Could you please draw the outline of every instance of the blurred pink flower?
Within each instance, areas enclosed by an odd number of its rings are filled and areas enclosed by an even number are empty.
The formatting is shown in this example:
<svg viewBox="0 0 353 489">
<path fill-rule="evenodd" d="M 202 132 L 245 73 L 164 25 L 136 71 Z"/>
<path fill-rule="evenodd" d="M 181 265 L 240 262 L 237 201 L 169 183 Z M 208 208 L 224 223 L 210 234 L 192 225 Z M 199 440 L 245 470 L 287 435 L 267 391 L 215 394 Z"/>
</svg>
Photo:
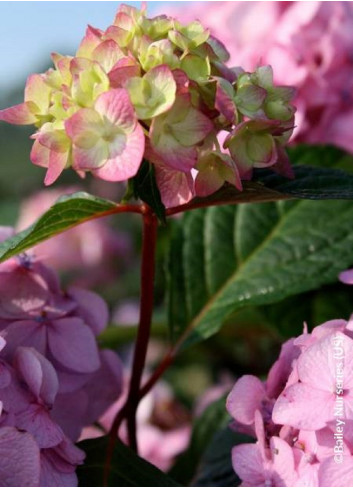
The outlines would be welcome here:
<svg viewBox="0 0 353 489">
<path fill-rule="evenodd" d="M 294 104 L 297 108 L 296 125 L 292 142 L 321 143 L 330 143 L 353 153 L 353 141 L 350 128 L 353 122 L 353 60 L 352 56 L 353 44 L 352 28 L 353 18 L 353 3 L 340 1 L 336 2 L 237 2 L 196 2 L 187 10 L 174 5 L 169 12 L 185 21 L 190 21 L 198 18 L 217 37 L 226 45 L 231 55 L 230 65 L 242 66 L 250 72 L 260 64 L 270 64 L 273 68 L 276 83 L 293 85 L 298 89 Z"/>
<path fill-rule="evenodd" d="M 121 257 L 121 268 L 131 254 L 131 245 L 127 234 L 113 230 L 107 224 L 107 220 L 103 219 L 85 222 L 79 226 L 67 231 L 36 246 L 33 251 L 39 258 L 44 260 L 49 265 L 60 271 L 77 271 L 75 282 L 86 286 L 107 281 L 117 276 L 112 266 L 112 260 L 116 261 L 117 257 Z M 17 230 L 21 231 L 32 224 L 62 195 L 76 192 L 80 189 L 74 187 L 68 187 L 41 191 L 23 202 L 20 210 L 20 214 L 17 225 Z"/>
<path fill-rule="evenodd" d="M 77 486 L 76 467 L 83 462 L 84 453 L 74 446 L 84 426 L 95 422 L 120 395 L 122 387 L 122 364 L 114 352 L 108 350 L 98 351 L 96 336 L 106 327 L 108 320 L 108 309 L 104 301 L 94 293 L 73 287 L 64 292 L 54 271 L 48 268 L 31 255 L 25 253 L 8 260 L 0 265 L 0 477 L 0 484 L 14 486 Z M 11 229 L 0 229 L 0 237 L 4 239 L 12 234 Z"/>
</svg>

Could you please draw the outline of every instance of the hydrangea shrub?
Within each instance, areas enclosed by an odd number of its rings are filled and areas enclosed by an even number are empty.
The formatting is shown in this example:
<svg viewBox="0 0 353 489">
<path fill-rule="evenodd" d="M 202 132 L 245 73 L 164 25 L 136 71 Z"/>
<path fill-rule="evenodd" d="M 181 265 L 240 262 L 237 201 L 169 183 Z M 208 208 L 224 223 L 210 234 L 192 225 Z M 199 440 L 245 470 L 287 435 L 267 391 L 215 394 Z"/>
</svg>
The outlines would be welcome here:
<svg viewBox="0 0 353 489">
<path fill-rule="evenodd" d="M 20 125 L 33 125 L 31 162 L 45 169 L 44 185 L 53 185 L 66 169 L 73 169 L 86 187 L 105 189 L 112 201 L 69 187 L 42 191 L 22 204 L 16 228 L 0 227 L 0 486 L 159 486 L 236 484 L 235 473 L 243 486 L 291 487 L 306 486 L 333 487 L 353 484 L 353 328 L 351 319 L 329 320 L 312 329 L 289 335 L 285 324 L 283 300 L 308 301 L 328 283 L 352 283 L 352 264 L 353 176 L 348 168 L 350 156 L 330 147 L 302 146 L 286 149 L 288 142 L 330 142 L 351 150 L 339 137 L 317 135 L 327 122 L 339 124 L 326 105 L 337 103 L 336 96 L 319 90 L 331 80 L 342 89 L 341 78 L 336 77 L 342 59 L 331 51 L 312 53 L 318 33 L 326 29 L 326 47 L 333 39 L 348 52 L 350 7 L 321 4 L 273 6 L 241 6 L 233 1 L 218 13 L 236 11 L 243 20 L 253 8 L 268 9 L 272 15 L 246 43 L 241 37 L 243 30 L 219 30 L 226 43 L 214 36 L 212 23 L 191 19 L 188 23 L 164 14 L 149 19 L 145 9 L 121 4 L 111 26 L 104 30 L 89 26 L 74 56 L 52 53 L 53 69 L 28 76 L 23 103 L 0 110 L 0 121 Z M 225 403 L 222 397 L 234 380 L 222 358 L 223 377 L 219 385 L 199 394 L 192 427 L 190 410 L 181 405 L 167 383 L 156 384 L 182 351 L 225 328 L 237 333 L 240 310 L 251 315 L 247 327 L 259 320 L 270 310 L 278 322 L 273 333 L 284 344 L 265 381 L 249 372 L 237 379 Z M 105 296 L 116 295 L 114 260 L 122 262 L 121 269 L 133 267 L 133 241 L 125 232 L 113 230 L 110 219 L 117 214 L 135 215 L 143 221 L 139 305 L 134 300 L 117 305 L 113 320 L 125 322 L 125 336 L 134 340 L 134 349 L 113 341 L 120 328 L 107 325 L 111 320 Z M 166 257 L 165 302 L 161 306 L 163 319 L 168 316 L 168 343 L 150 337 L 153 322 L 156 257 Z M 72 284 L 61 285 L 61 277 L 48 264 L 60 271 L 77 273 Z M 276 65 L 285 55 L 289 68 L 277 71 Z M 246 68 L 230 66 L 230 59 L 244 63 Z M 281 33 L 269 32 L 279 20 Z M 101 295 L 80 286 L 96 286 Z M 246 444 L 235 433 L 252 437 Z M 292 314 L 301 314 L 297 302 Z M 182 219 L 169 219 L 184 212 Z"/>
</svg>

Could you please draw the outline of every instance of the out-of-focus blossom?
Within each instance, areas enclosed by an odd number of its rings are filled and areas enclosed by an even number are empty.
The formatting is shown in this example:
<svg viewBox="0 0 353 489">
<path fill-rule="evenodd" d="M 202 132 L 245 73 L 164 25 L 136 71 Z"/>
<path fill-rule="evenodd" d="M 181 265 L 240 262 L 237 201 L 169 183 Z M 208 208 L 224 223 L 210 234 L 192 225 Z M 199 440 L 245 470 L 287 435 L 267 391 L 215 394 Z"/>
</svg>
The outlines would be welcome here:
<svg viewBox="0 0 353 489">
<path fill-rule="evenodd" d="M 113 231 L 104 218 L 84 223 L 34 247 L 32 252 L 39 258 L 59 271 L 76 271 L 75 282 L 87 286 L 111 280 L 119 270 L 112 267 L 112 260 L 124 263 L 128 262 L 131 254 L 131 245 L 128 235 L 120 231 Z M 33 196 L 23 201 L 16 228 L 21 231 L 29 226 L 55 203 L 62 195 L 77 192 L 79 188 L 73 187 L 66 187 L 40 191 Z"/>
<path fill-rule="evenodd" d="M 1 457 L 0 461 L 1 483 L 13 486 L 77 486 L 76 467 L 83 462 L 84 453 L 74 445 L 84 427 L 96 421 L 117 398 L 122 391 L 122 365 L 116 354 L 108 350 L 99 351 L 95 336 L 105 328 L 108 320 L 108 310 L 103 300 L 92 292 L 73 287 L 65 291 L 61 290 L 59 280 L 55 273 L 29 254 L 23 254 L 0 264 L 0 447 Z M 0 229 L 0 236 L 5 238 L 12 234 L 10 229 Z"/>
<path fill-rule="evenodd" d="M 349 285 L 353 285 L 353 269 L 349 269 L 340 273 L 339 276 L 340 281 L 344 283 Z"/>
<path fill-rule="evenodd" d="M 34 164 L 46 168 L 45 184 L 50 185 L 59 177 L 63 170 L 71 167 L 82 177 L 88 172 L 101 179 L 116 182 L 128 180 L 136 175 L 144 158 L 156 167 L 156 178 L 163 202 L 168 207 L 185 203 L 195 195 L 207 196 L 219 189 L 225 183 L 242 190 L 240 176 L 250 177 L 253 166 L 274 166 L 282 160 L 283 147 L 293 130 L 295 109 L 290 103 L 294 91 L 287 87 L 273 85 L 269 66 L 256 69 L 254 73 L 238 69 L 232 70 L 226 64 L 229 54 L 224 45 L 196 20 L 184 25 L 174 18 L 163 15 L 148 19 L 144 11 L 122 4 L 113 23 L 104 31 L 89 26 L 75 57 L 52 54 L 54 67 L 43 74 L 31 75 L 27 80 L 24 103 L 0 111 L 0 120 L 17 124 L 33 124 L 37 127 L 30 159 Z M 249 122 L 273 122 L 276 127 L 275 136 L 271 124 L 262 126 L 262 137 L 254 141 L 255 153 L 241 152 L 234 149 L 238 144 L 240 127 Z M 228 132 L 232 141 L 230 154 L 219 147 L 217 136 L 222 130 Z M 201 173 L 194 190 L 192 169 Z M 265 142 L 265 150 L 261 152 L 259 148 Z M 218 155 L 215 163 L 214 150 Z M 237 143 L 232 144 L 236 134 Z"/>
<path fill-rule="evenodd" d="M 169 13 L 179 16 L 185 23 L 197 18 L 226 45 L 230 53 L 230 65 L 243 66 L 247 71 L 251 71 L 261 64 L 273 66 L 275 83 L 296 86 L 296 95 L 294 102 L 297 108 L 296 127 L 292 142 L 321 143 L 330 143 L 353 153 L 353 146 L 350 129 L 353 119 L 353 63 L 352 59 L 353 39 L 351 32 L 353 20 L 353 11 L 352 2 L 257 2 L 207 2 L 207 7 L 201 2 L 197 2 L 188 9 L 173 7 Z M 271 102 L 272 108 L 278 105 Z"/>
</svg>

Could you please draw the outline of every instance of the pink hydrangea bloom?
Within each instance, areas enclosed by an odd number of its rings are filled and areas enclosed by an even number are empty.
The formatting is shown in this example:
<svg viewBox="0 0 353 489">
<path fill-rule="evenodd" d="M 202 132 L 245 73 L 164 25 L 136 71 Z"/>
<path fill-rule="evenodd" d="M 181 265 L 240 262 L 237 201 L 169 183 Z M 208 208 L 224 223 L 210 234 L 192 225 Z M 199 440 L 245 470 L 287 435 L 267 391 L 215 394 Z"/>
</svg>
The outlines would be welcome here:
<svg viewBox="0 0 353 489">
<path fill-rule="evenodd" d="M 300 487 L 331 487 L 351 485 L 353 481 L 353 447 L 352 443 L 353 425 L 353 356 L 352 321 L 334 320 L 315 327 L 310 334 L 305 326 L 303 334 L 286 342 L 282 348 L 280 356 L 271 369 L 266 382 L 249 375 L 239 378 L 228 397 L 227 408 L 234 420 L 230 426 L 237 431 L 249 434 L 257 439 L 256 443 L 235 446 L 232 453 L 233 466 L 245 486 Z"/>
<path fill-rule="evenodd" d="M 276 83 L 296 86 L 297 92 L 294 100 L 297 108 L 296 125 L 292 142 L 323 143 L 334 144 L 352 153 L 353 146 L 350 130 L 353 118 L 352 79 L 352 57 L 353 39 L 351 35 L 351 27 L 353 19 L 352 2 L 237 2 L 208 2 L 206 6 L 201 2 L 196 2 L 191 8 L 183 9 L 174 5 L 170 10 L 171 15 L 177 15 L 185 22 L 198 18 L 216 36 L 227 46 L 230 52 L 230 64 L 243 67 L 251 71 L 260 64 L 269 64 L 273 67 Z"/>
<path fill-rule="evenodd" d="M 120 263 L 128 263 L 131 255 L 131 245 L 128 235 L 120 231 L 113 230 L 107 225 L 108 221 L 103 219 L 86 222 L 34 247 L 33 253 L 47 264 L 59 271 L 75 271 L 75 283 L 86 286 L 90 286 L 111 280 L 119 271 L 112 268 L 112 260 L 121 257 Z M 76 186 L 59 188 L 41 191 L 29 198 L 24 200 L 21 206 L 16 228 L 17 231 L 21 231 L 31 225 L 63 195 L 80 191 Z"/>
<path fill-rule="evenodd" d="M 30 255 L 24 254 L 0 264 L 0 398 L 0 464 L 1 482 L 13 486 L 63 486 L 71 487 L 77 485 L 76 466 L 83 463 L 84 453 L 74 446 L 84 427 L 96 421 L 121 393 L 122 381 L 122 368 L 120 360 L 114 352 L 107 350 L 99 352 L 96 337 L 106 326 L 108 319 L 108 311 L 105 302 L 94 293 L 75 287 L 62 291 L 57 274 Z M 11 229 L 0 229 L 0 236 L 6 239 L 11 233 Z"/>
<path fill-rule="evenodd" d="M 184 25 L 173 17 L 163 16 L 148 19 L 145 11 L 122 4 L 111 26 L 104 31 L 89 26 L 75 56 L 51 55 L 55 67 L 42 74 L 31 75 L 27 80 L 24 103 L 0 111 L 0 120 L 16 124 L 35 124 L 38 130 L 32 135 L 33 143 L 31 159 L 34 164 L 46 168 L 45 185 L 53 184 L 64 170 L 71 167 L 81 176 L 88 172 L 101 179 L 113 182 L 125 181 L 135 177 L 144 158 L 156 167 L 157 181 L 163 202 L 167 207 L 180 205 L 191 199 L 195 193 L 202 198 L 215 192 L 224 185 L 230 185 L 242 190 L 241 177 L 250 178 L 253 167 L 263 166 L 283 168 L 284 146 L 293 131 L 295 109 L 290 103 L 294 93 L 291 88 L 273 86 L 270 66 L 256 67 L 255 72 L 230 69 L 226 64 L 229 54 L 224 45 L 196 20 Z M 247 131 L 241 131 L 244 123 L 268 121 L 261 134 L 252 135 L 257 151 L 248 151 Z M 217 135 L 224 130 L 230 134 L 229 153 L 217 144 Z M 277 135 L 285 133 L 283 139 L 273 135 L 272 122 L 276 127 Z M 199 172 L 194 189 L 194 175 Z M 243 151 L 234 150 L 238 144 Z M 287 168 L 286 175 L 291 176 Z"/>
</svg>

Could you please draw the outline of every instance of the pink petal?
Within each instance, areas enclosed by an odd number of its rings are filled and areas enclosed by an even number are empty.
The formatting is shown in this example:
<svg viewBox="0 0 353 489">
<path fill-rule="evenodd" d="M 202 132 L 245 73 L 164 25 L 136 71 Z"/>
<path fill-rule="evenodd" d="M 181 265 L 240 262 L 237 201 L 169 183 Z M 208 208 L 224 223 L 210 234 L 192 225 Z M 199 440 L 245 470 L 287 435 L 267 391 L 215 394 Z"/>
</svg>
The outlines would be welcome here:
<svg viewBox="0 0 353 489">
<path fill-rule="evenodd" d="M 179 171 L 173 169 L 164 164 L 156 164 L 155 167 L 156 182 L 160 192 L 162 201 L 166 208 L 169 208 L 184 204 L 190 201 L 194 195 L 194 183 L 191 172 L 186 173 Z"/>
<path fill-rule="evenodd" d="M 250 444 L 243 444 L 236 446 L 232 449 L 232 462 L 234 470 L 242 481 L 252 486 L 263 486 L 266 478 L 264 463 L 258 447 L 255 443 Z"/>
<path fill-rule="evenodd" d="M 349 270 L 344 271 L 339 274 L 339 280 L 344 283 L 349 285 L 353 285 L 353 269 L 349 269 Z"/>
<path fill-rule="evenodd" d="M 195 182 L 195 192 L 197 196 L 201 197 L 205 197 L 214 193 L 222 187 L 225 181 L 215 168 L 215 171 L 209 170 L 203 171 L 199 171 L 196 177 Z"/>
<path fill-rule="evenodd" d="M 15 234 L 15 231 L 13 227 L 7 226 L 0 226 L 0 243 L 6 240 L 11 237 Z"/>
<path fill-rule="evenodd" d="M 261 410 L 261 402 L 267 397 L 263 383 L 256 377 L 249 375 L 243 376 L 237 381 L 227 399 L 226 407 L 228 411 L 235 420 L 243 424 L 248 425 L 254 422 L 256 410 Z"/>
<path fill-rule="evenodd" d="M 67 292 L 72 299 L 77 302 L 79 309 L 79 315 L 85 322 L 89 326 L 90 326 L 95 335 L 98 335 L 107 325 L 109 317 L 109 311 L 106 303 L 99 295 L 87 290 L 81 289 L 77 287 L 70 287 Z"/>
<path fill-rule="evenodd" d="M 351 455 L 345 454 L 342 459 L 342 463 L 337 463 L 333 457 L 331 457 L 322 462 L 319 469 L 319 487 L 352 487 L 353 477 L 353 456 Z"/>
<path fill-rule="evenodd" d="M 133 107 L 130 101 L 128 91 L 124 89 L 113 89 L 100 95 L 95 102 L 95 110 L 114 124 L 125 131 L 129 132 L 134 129 L 136 122 L 136 115 Z"/>
<path fill-rule="evenodd" d="M 318 430 L 325 427 L 327 422 L 333 418 L 334 414 L 334 393 L 325 391 L 301 383 L 297 383 L 284 390 L 277 400 L 274 406 L 272 416 L 273 421 L 277 424 L 294 426 L 294 428 L 306 430 Z"/>
<path fill-rule="evenodd" d="M 86 424 L 86 420 L 85 416 L 87 412 L 89 404 L 89 399 L 86 393 L 82 390 L 74 393 L 60 394 L 56 397 L 55 403 L 52 411 L 51 412 L 52 419 L 62 428 L 66 436 L 68 436 L 74 443 L 79 439 L 82 429 Z"/>
<path fill-rule="evenodd" d="M 85 35 L 80 44 L 77 52 L 76 56 L 80 58 L 90 58 L 91 55 L 94 49 L 100 44 L 102 40 L 103 32 L 99 29 L 97 29 L 89 25 L 86 30 Z"/>
<path fill-rule="evenodd" d="M 91 172 L 96 176 L 104 180 L 111 181 L 123 181 L 135 176 L 140 166 L 143 156 L 145 144 L 145 138 L 143 130 L 141 126 L 137 124 L 134 131 L 127 135 L 126 145 L 123 153 L 114 157 L 110 157 L 103 166 Z"/>
<path fill-rule="evenodd" d="M 37 113 L 45 114 L 49 108 L 50 96 L 52 92 L 52 88 L 45 82 L 44 75 L 36 74 L 32 74 L 27 78 L 25 92 L 25 101 L 34 103 L 38 108 Z"/>
<path fill-rule="evenodd" d="M 42 145 L 40 144 L 38 140 L 35 140 L 32 147 L 30 155 L 30 159 L 33 164 L 40 167 L 48 168 L 49 166 L 49 162 L 50 150 Z"/>
<path fill-rule="evenodd" d="M 81 319 L 77 318 L 64 318 L 53 321 L 48 334 L 49 347 L 52 354 L 59 363 L 69 369 L 81 373 L 90 373 L 95 371 L 99 368 L 100 364 L 96 342 L 93 334 L 89 327 L 85 325 Z"/>
<path fill-rule="evenodd" d="M 76 146 L 73 147 L 73 168 L 77 171 L 84 170 L 88 171 L 92 171 L 101 167 L 105 165 L 109 157 L 109 143 L 102 139 L 97 141 L 95 145 L 88 149 L 84 149 Z M 126 138 L 123 134 L 119 134 L 115 139 L 116 140 L 118 139 L 122 148 L 126 142 Z"/>
<path fill-rule="evenodd" d="M 215 108 L 230 122 L 234 122 L 236 114 L 236 109 L 234 101 L 230 94 L 223 89 L 221 84 L 217 83 L 216 91 Z M 232 88 L 233 91 L 233 87 Z"/>
<path fill-rule="evenodd" d="M 85 385 L 84 390 L 87 394 L 90 401 L 89 403 L 87 412 L 85 416 L 85 425 L 88 425 L 96 421 L 99 417 L 103 415 L 108 408 L 118 399 L 122 392 L 123 376 L 123 365 L 116 353 L 110 350 L 103 350 L 100 355 L 101 357 L 101 367 L 92 377 L 89 383 Z"/>
<path fill-rule="evenodd" d="M 349 381 L 353 380 L 353 375 L 350 370 L 348 362 L 350 361 L 353 369 L 353 360 L 349 361 L 353 353 L 353 340 L 342 333 L 336 332 L 323 338 L 307 348 L 298 359 L 297 367 L 300 380 L 305 383 L 317 389 L 324 390 L 331 393 L 335 384 L 336 374 L 336 365 L 338 360 L 334 356 L 335 352 L 334 345 L 334 341 L 338 341 L 344 350 L 345 364 L 345 372 L 344 385 L 348 387 Z"/>
<path fill-rule="evenodd" d="M 37 118 L 35 114 L 38 112 L 38 107 L 32 102 L 26 102 L 6 109 L 0 110 L 0 121 L 4 121 L 12 124 L 25 125 L 34 124 L 37 122 Z"/>
<path fill-rule="evenodd" d="M 156 146 L 153 148 L 156 154 L 164 161 L 166 165 L 170 166 L 172 169 L 186 173 L 193 169 L 197 161 L 198 155 L 196 147 L 185 147 L 178 143 L 172 136 L 168 135 L 164 135 L 162 140 L 158 143 L 158 147 Z M 151 131 L 152 131 L 153 123 L 152 121 Z"/>
<path fill-rule="evenodd" d="M 21 375 L 36 398 L 43 400 L 46 405 L 51 406 L 53 405 L 59 386 L 57 375 L 51 363 L 47 359 L 32 348 L 19 347 L 15 354 L 15 364 Z"/>
<path fill-rule="evenodd" d="M 64 440 L 57 446 L 55 448 L 50 450 L 51 455 L 56 455 L 51 457 L 53 464 L 57 469 L 61 469 L 64 473 L 65 470 L 68 473 L 73 471 L 75 467 L 74 466 L 82 464 L 85 458 L 85 454 L 82 450 L 77 447 L 68 439 L 64 437 Z M 69 469 L 68 465 L 71 465 L 71 469 Z"/>
<path fill-rule="evenodd" d="M 294 344 L 294 339 L 290 339 L 282 345 L 280 356 L 278 360 L 274 364 L 270 370 L 266 383 L 266 390 L 270 398 L 277 398 L 280 393 L 282 392 L 286 385 L 289 376 L 292 370 L 292 365 L 294 360 L 299 356 L 301 352 L 299 347 Z"/>
<path fill-rule="evenodd" d="M 60 427 L 53 421 L 51 419 L 46 409 L 39 405 L 35 404 L 30 404 L 26 410 L 16 415 L 16 423 L 18 427 L 31 433 L 36 440 L 40 448 L 49 448 L 58 445 L 63 439 L 64 435 Z"/>
<path fill-rule="evenodd" d="M 93 50 L 92 54 L 92 58 L 100 63 L 106 73 L 108 73 L 124 55 L 124 54 L 115 41 L 111 40 L 107 40 L 102 42 Z"/>
<path fill-rule="evenodd" d="M 0 273 L 0 317 L 9 319 L 16 318 L 28 317 L 28 314 L 44 306 L 47 302 L 49 298 L 48 286 L 40 275 L 36 274 L 24 267 L 19 266 L 10 273 Z"/>
<path fill-rule="evenodd" d="M 40 463 L 39 448 L 33 437 L 28 433 L 23 433 L 12 427 L 2 427 L 0 430 L 0 463 L 1 485 L 5 487 L 34 487 L 39 485 Z"/>
<path fill-rule="evenodd" d="M 111 88 L 117 88 L 124 87 L 125 83 L 131 78 L 135 77 L 140 76 L 140 67 L 138 63 L 132 58 L 128 57 L 124 57 L 116 63 L 116 64 L 113 68 L 108 74 Z"/>
<path fill-rule="evenodd" d="M 83 387 L 90 379 L 90 375 L 87 375 L 87 373 L 77 373 L 72 371 L 64 370 L 64 367 L 60 368 L 60 366 L 56 365 L 55 366 L 59 381 L 59 394 L 73 393 L 73 392 L 77 391 Z"/>
<path fill-rule="evenodd" d="M 198 143 L 204 139 L 214 128 L 213 124 L 210 119 L 201 112 L 195 109 L 191 106 L 188 111 L 185 118 L 179 122 L 173 123 L 173 133 L 180 144 L 187 146 L 192 146 Z"/>
<path fill-rule="evenodd" d="M 65 122 L 65 129 L 68 136 L 76 146 L 86 149 L 91 149 L 96 143 L 101 136 L 102 132 L 102 120 L 99 114 L 95 110 L 88 108 L 81 109 L 68 119 Z"/>
<path fill-rule="evenodd" d="M 50 460 L 46 456 L 44 452 L 41 456 L 41 464 L 40 483 L 40 487 L 77 487 L 78 483 L 77 477 L 75 472 L 69 473 L 63 473 L 55 469 L 52 464 Z"/>
<path fill-rule="evenodd" d="M 6 358 L 12 358 L 16 350 L 20 346 L 32 347 L 42 354 L 46 354 L 46 326 L 33 320 L 24 320 L 22 321 L 15 321 L 5 328 L 1 333 L 6 341 L 6 345 L 4 351 Z"/>
<path fill-rule="evenodd" d="M 53 184 L 58 178 L 66 167 L 68 160 L 68 152 L 58 152 L 51 150 L 49 154 L 49 164 L 44 181 L 44 184 L 47 186 Z"/>
<path fill-rule="evenodd" d="M 283 440 L 277 437 L 272 437 L 270 442 L 270 446 L 272 454 L 273 463 L 272 468 L 273 474 L 272 479 L 275 487 L 291 487 L 295 481 L 296 475 L 294 464 L 294 457 L 292 448 Z"/>
</svg>

